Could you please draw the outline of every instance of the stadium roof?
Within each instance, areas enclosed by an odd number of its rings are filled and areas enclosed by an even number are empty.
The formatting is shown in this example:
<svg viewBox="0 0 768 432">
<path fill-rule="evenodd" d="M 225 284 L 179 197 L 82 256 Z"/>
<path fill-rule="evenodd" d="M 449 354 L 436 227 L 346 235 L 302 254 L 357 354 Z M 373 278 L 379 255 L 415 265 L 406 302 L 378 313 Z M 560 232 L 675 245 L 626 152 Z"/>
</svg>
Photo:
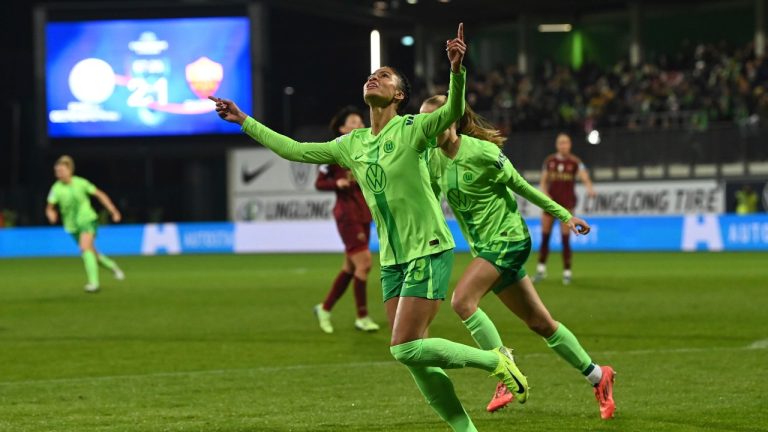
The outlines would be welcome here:
<svg viewBox="0 0 768 432">
<path fill-rule="evenodd" d="M 272 3 L 290 7 L 307 8 L 316 11 L 321 9 L 328 13 L 345 11 L 349 16 L 351 11 L 359 18 L 366 17 L 390 18 L 400 20 L 425 22 L 443 19 L 491 22 L 509 21 L 523 14 L 539 16 L 574 17 L 587 13 L 619 11 L 626 10 L 631 2 L 646 7 L 698 5 L 722 3 L 722 1 L 680 0 L 640 0 L 632 2 L 625 0 L 361 0 L 294 0 L 290 2 L 273 1 Z M 734 0 L 727 3 L 749 3 L 749 0 Z"/>
</svg>

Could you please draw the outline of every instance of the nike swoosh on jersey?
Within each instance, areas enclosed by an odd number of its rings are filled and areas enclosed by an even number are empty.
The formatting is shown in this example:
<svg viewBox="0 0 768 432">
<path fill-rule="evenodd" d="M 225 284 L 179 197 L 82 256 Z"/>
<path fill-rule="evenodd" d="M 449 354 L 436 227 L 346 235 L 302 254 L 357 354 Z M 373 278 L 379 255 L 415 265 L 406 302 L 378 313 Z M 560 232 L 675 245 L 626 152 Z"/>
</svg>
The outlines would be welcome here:
<svg viewBox="0 0 768 432">
<path fill-rule="evenodd" d="M 246 184 L 250 183 L 260 176 L 269 169 L 272 165 L 274 161 L 269 161 L 252 171 L 248 171 L 244 165 L 241 172 L 242 176 L 242 181 Z"/>
</svg>

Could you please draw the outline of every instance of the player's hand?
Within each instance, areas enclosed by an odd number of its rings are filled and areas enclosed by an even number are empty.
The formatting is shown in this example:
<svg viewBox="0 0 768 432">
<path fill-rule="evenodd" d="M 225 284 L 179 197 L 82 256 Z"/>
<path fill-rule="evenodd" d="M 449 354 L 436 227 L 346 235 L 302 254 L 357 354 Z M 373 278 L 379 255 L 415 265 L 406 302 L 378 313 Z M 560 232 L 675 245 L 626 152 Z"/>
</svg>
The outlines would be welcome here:
<svg viewBox="0 0 768 432">
<path fill-rule="evenodd" d="M 446 51 L 451 64 L 451 69 L 455 74 L 460 72 L 463 59 L 467 49 L 467 47 L 464 41 L 464 28 L 463 23 L 459 23 L 456 39 L 446 40 Z"/>
<path fill-rule="evenodd" d="M 54 212 L 52 212 L 47 214 L 47 218 L 50 224 L 56 224 L 58 221 L 58 214 Z"/>
<path fill-rule="evenodd" d="M 229 122 L 235 123 L 242 125 L 247 117 L 247 115 L 241 111 L 233 101 L 226 99 L 219 98 L 214 96 L 209 96 L 208 99 L 216 103 L 216 107 L 215 109 L 220 118 Z"/>
<path fill-rule="evenodd" d="M 122 216 L 120 212 L 116 210 L 115 211 L 111 213 L 111 219 L 113 223 L 117 223 L 121 222 L 122 218 Z"/>
<path fill-rule="evenodd" d="M 336 181 L 336 186 L 337 188 L 342 190 L 347 189 L 351 186 L 351 184 L 350 180 L 343 178 L 341 178 Z"/>
<path fill-rule="evenodd" d="M 570 230 L 576 234 L 586 235 L 590 232 L 591 228 L 589 224 L 584 220 L 576 216 L 572 216 L 570 220 L 566 223 Z"/>
</svg>

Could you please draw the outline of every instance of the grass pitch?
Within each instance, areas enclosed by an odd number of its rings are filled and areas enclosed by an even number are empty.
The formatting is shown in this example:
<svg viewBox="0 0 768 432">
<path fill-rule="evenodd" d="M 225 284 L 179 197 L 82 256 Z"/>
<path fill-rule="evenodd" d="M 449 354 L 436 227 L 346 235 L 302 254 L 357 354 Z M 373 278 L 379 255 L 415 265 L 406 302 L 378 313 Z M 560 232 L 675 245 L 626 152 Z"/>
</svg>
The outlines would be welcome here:
<svg viewBox="0 0 768 432">
<path fill-rule="evenodd" d="M 0 431 L 199 431 L 203 432 L 330 431 L 449 431 L 422 399 L 405 368 L 390 359 L 387 330 L 367 335 L 354 331 L 351 292 L 341 300 L 334 312 L 335 335 L 321 335 L 310 309 L 321 300 L 341 264 L 339 255 L 255 255 L 118 258 L 128 278 L 119 284 L 102 272 L 102 293 L 91 295 L 82 292 L 84 276 L 80 259 L 0 260 Z M 574 283 L 566 288 L 559 283 L 558 255 L 551 257 L 550 278 L 537 286 L 555 318 L 568 324 L 597 362 L 614 366 L 618 373 L 615 393 L 618 409 L 615 421 L 601 422 L 590 386 L 490 295 L 482 306 L 496 323 L 506 344 L 514 348 L 533 388 L 529 402 L 492 415 L 483 411 L 496 383 L 483 372 L 469 369 L 449 372 L 464 403 L 480 431 L 753 431 L 768 430 L 768 257 L 764 254 L 576 254 Z M 432 335 L 472 344 L 470 336 L 446 303 L 431 329 Z M 371 316 L 385 325 L 376 267 L 369 288 Z M 470 257 L 459 254 L 454 270 L 454 284 Z"/>
</svg>

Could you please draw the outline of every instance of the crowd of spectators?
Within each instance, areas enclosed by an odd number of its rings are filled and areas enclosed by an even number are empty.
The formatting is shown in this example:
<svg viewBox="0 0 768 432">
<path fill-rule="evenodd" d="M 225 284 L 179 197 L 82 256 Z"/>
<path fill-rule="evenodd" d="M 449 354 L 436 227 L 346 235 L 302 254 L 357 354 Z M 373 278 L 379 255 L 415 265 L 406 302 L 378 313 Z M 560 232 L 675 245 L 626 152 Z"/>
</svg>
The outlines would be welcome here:
<svg viewBox="0 0 768 432">
<path fill-rule="evenodd" d="M 479 111 L 484 112 L 505 129 L 520 131 L 562 129 L 584 129 L 615 126 L 632 128 L 663 127 L 687 127 L 703 130 L 712 122 L 734 122 L 743 126 L 759 124 L 768 125 L 768 57 L 755 57 L 752 45 L 732 49 L 726 44 L 684 44 L 676 55 L 661 55 L 636 67 L 631 67 L 626 60 L 605 69 L 589 62 L 578 70 L 545 60 L 531 73 L 521 74 L 515 65 L 498 65 L 494 70 L 471 74 L 467 88 L 468 102 Z M 445 91 L 445 83 L 436 83 L 436 90 Z"/>
</svg>

